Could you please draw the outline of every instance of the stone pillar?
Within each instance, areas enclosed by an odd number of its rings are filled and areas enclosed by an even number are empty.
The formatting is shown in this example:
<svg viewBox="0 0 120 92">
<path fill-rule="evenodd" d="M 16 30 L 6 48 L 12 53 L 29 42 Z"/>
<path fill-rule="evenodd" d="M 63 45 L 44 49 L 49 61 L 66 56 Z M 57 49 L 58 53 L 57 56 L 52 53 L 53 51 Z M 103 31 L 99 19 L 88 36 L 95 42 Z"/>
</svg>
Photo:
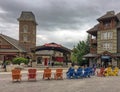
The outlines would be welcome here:
<svg viewBox="0 0 120 92">
<path fill-rule="evenodd" d="M 36 67 L 37 65 L 35 53 L 33 53 L 32 62 L 32 67 Z"/>
<path fill-rule="evenodd" d="M 117 61 L 116 60 L 112 58 L 112 64 L 113 66 L 117 66 Z"/>
<path fill-rule="evenodd" d="M 92 67 L 93 63 L 93 59 L 91 57 L 89 60 L 89 66 Z"/>
<path fill-rule="evenodd" d="M 100 67 L 101 67 L 102 63 L 101 64 L 101 59 L 99 57 L 97 60 L 97 66 Z"/>
</svg>

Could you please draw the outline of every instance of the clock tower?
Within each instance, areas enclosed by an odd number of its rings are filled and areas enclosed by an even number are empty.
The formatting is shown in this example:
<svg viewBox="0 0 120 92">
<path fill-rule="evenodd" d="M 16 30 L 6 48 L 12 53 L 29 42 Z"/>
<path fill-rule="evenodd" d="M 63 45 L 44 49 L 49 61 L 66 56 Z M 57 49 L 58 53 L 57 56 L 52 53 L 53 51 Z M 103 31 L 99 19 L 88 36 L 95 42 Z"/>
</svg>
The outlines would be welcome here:
<svg viewBox="0 0 120 92">
<path fill-rule="evenodd" d="M 32 12 L 24 11 L 23 11 L 18 19 L 19 23 L 19 45 L 23 47 L 27 52 L 30 52 L 30 48 L 34 48 L 36 45 L 36 25 L 37 25 L 34 14 Z"/>
</svg>

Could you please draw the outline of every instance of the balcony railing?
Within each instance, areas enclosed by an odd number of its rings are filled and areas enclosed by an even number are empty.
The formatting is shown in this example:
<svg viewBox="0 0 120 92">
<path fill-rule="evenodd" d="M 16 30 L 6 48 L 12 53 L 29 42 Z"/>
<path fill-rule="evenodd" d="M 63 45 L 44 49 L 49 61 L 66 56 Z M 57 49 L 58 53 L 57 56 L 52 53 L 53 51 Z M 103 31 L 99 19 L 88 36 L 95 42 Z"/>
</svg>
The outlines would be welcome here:
<svg viewBox="0 0 120 92">
<path fill-rule="evenodd" d="M 95 39 L 91 39 L 91 44 L 97 44 L 97 40 Z"/>
<path fill-rule="evenodd" d="M 90 53 L 95 54 L 97 53 L 97 48 L 95 48 L 91 47 L 90 49 Z"/>
</svg>

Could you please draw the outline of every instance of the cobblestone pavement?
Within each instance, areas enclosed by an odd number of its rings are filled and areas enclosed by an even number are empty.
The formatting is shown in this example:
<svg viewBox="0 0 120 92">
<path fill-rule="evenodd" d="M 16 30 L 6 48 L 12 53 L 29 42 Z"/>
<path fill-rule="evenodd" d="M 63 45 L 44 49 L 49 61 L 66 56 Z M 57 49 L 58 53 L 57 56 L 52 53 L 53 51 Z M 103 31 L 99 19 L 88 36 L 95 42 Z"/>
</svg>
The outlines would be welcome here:
<svg viewBox="0 0 120 92">
<path fill-rule="evenodd" d="M 26 72 L 22 72 L 22 81 L 20 82 L 12 82 L 11 75 L 10 73 L 0 73 L 0 92 L 120 92 L 120 76 L 103 77 L 99 77 L 93 76 L 91 78 L 77 79 L 66 79 L 65 76 L 65 70 L 64 73 L 64 79 L 62 80 L 53 80 L 55 79 L 49 80 L 43 80 L 42 77 L 42 71 L 38 71 L 40 72 L 37 72 L 37 81 L 27 81 L 27 74 Z"/>
</svg>

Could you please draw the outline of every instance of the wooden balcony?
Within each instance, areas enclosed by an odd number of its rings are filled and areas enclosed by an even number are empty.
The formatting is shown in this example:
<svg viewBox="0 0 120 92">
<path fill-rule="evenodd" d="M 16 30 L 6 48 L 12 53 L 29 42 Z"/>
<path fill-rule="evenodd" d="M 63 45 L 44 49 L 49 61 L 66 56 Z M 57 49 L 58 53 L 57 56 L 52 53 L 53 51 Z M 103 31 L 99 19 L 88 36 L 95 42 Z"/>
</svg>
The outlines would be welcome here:
<svg viewBox="0 0 120 92">
<path fill-rule="evenodd" d="M 91 40 L 91 44 L 97 44 L 97 42 L 96 38 L 92 39 Z"/>
<path fill-rule="evenodd" d="M 97 48 L 95 48 L 91 47 L 90 49 L 90 53 L 95 54 L 97 53 Z"/>
</svg>

